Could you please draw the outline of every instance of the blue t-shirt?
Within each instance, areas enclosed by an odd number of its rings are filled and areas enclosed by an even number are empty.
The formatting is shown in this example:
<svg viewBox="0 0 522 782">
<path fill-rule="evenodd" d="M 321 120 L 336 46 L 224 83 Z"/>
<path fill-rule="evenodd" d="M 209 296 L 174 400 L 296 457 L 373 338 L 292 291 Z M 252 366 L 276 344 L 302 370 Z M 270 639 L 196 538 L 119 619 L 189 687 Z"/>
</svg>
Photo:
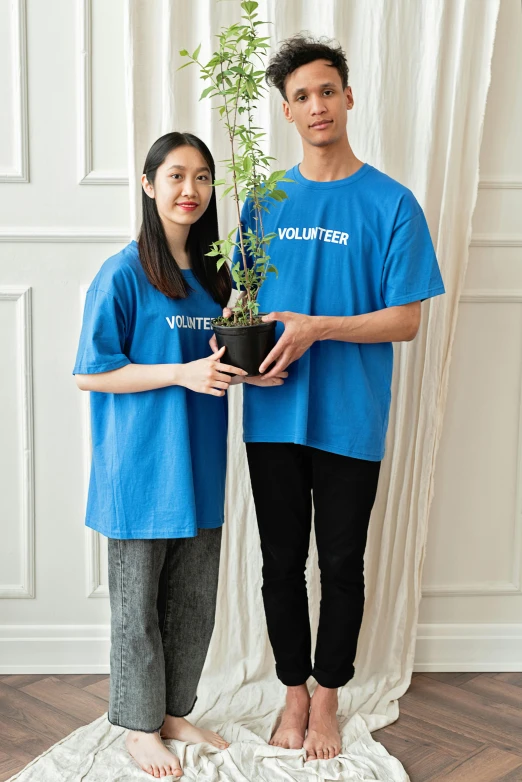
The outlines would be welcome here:
<svg viewBox="0 0 522 782">
<path fill-rule="evenodd" d="M 214 528 L 223 525 L 226 463 L 227 419 L 227 398 L 196 393 L 179 385 L 143 392 L 118 394 L 91 392 L 92 463 L 86 519 L 86 525 L 109 537 L 120 539 L 147 539 L 193 537 L 199 528 Z M 192 290 L 187 298 L 173 301 L 150 284 L 140 263 L 137 242 L 132 243 L 104 263 L 87 292 L 80 343 L 73 374 L 103 373 L 132 363 L 141 364 L 185 363 L 211 355 L 209 340 L 212 335 L 210 319 L 221 314 L 221 308 L 202 287 L 189 269 L 183 273 Z"/>
<path fill-rule="evenodd" d="M 445 292 L 424 214 L 412 193 L 405 187 L 369 165 L 365 164 L 349 178 L 327 182 L 310 181 L 302 176 L 297 165 L 285 175 L 294 181 L 283 185 L 289 199 L 270 207 L 270 213 L 263 213 L 264 233 L 276 232 L 268 251 L 279 275 L 269 274 L 259 294 L 260 311 L 291 311 L 308 315 L 354 316 L 425 299 Z M 244 394 L 244 442 L 293 442 L 360 459 L 379 461 L 383 458 L 390 406 L 393 351 L 391 343 L 366 344 L 327 340 L 315 342 L 300 359 L 289 366 L 289 376 L 284 385 L 268 389 L 247 385 Z M 243 223 L 255 230 L 250 204 L 247 200 L 242 213 Z M 276 335 L 281 336 L 283 325 L 278 322 Z"/>
</svg>

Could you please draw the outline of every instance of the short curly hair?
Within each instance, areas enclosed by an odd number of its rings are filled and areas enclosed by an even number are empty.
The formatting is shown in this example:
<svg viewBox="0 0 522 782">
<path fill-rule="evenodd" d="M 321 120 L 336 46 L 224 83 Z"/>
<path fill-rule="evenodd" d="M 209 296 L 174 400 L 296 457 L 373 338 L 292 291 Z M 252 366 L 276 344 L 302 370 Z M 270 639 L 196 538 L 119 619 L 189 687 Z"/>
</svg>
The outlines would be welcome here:
<svg viewBox="0 0 522 782">
<path fill-rule="evenodd" d="M 319 59 L 324 59 L 330 61 L 332 67 L 336 68 L 341 78 L 343 89 L 348 86 L 348 75 L 349 71 L 345 54 L 339 43 L 327 38 L 314 38 L 311 34 L 302 32 L 283 41 L 279 49 L 271 58 L 265 75 L 268 85 L 277 87 L 286 101 L 285 82 L 288 76 L 298 68 L 304 65 Z"/>
</svg>

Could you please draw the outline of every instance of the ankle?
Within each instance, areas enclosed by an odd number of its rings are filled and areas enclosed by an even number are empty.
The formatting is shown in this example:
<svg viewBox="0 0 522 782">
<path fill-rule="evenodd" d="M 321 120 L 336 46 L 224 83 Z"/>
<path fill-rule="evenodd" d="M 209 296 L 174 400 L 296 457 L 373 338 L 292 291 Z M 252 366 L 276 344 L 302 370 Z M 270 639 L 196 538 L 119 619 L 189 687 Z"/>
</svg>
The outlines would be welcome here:
<svg viewBox="0 0 522 782">
<path fill-rule="evenodd" d="M 287 686 L 286 699 L 287 704 L 304 703 L 309 703 L 310 699 L 310 695 L 306 683 L 301 685 L 295 686 Z"/>
<path fill-rule="evenodd" d="M 312 698 L 312 702 L 325 704 L 338 706 L 338 688 L 326 688 L 319 684 L 317 686 L 313 694 Z"/>
</svg>

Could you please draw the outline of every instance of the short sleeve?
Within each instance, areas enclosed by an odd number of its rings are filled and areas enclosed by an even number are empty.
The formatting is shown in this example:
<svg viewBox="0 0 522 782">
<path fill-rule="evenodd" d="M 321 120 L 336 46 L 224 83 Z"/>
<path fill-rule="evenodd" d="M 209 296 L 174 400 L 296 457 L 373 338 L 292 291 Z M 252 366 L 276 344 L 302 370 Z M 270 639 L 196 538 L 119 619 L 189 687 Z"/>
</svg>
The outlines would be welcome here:
<svg viewBox="0 0 522 782">
<path fill-rule="evenodd" d="M 384 264 L 382 279 L 382 294 L 386 307 L 401 305 L 430 298 L 445 293 L 444 286 L 426 220 L 421 208 L 410 193 L 410 198 L 406 200 L 406 206 L 400 212 L 394 228 Z"/>
<path fill-rule="evenodd" d="M 109 293 L 98 289 L 90 289 L 86 296 L 82 328 L 76 361 L 73 374 L 94 374 L 114 370 L 131 363 L 129 359 L 124 353 L 125 337 L 125 317 L 121 307 L 115 297 Z"/>
</svg>

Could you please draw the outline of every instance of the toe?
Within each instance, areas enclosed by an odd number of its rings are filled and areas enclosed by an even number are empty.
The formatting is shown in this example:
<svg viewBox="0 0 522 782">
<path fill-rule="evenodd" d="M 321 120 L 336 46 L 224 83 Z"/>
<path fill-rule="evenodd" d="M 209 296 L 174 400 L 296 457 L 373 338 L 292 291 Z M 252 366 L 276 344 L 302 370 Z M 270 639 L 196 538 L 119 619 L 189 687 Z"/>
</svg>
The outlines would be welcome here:
<svg viewBox="0 0 522 782">
<path fill-rule="evenodd" d="M 306 758 L 306 762 L 312 761 L 318 759 L 316 755 L 313 753 L 309 753 Z"/>
<path fill-rule="evenodd" d="M 324 759 L 324 753 L 323 749 L 316 749 L 316 755 L 318 759 Z"/>
</svg>

